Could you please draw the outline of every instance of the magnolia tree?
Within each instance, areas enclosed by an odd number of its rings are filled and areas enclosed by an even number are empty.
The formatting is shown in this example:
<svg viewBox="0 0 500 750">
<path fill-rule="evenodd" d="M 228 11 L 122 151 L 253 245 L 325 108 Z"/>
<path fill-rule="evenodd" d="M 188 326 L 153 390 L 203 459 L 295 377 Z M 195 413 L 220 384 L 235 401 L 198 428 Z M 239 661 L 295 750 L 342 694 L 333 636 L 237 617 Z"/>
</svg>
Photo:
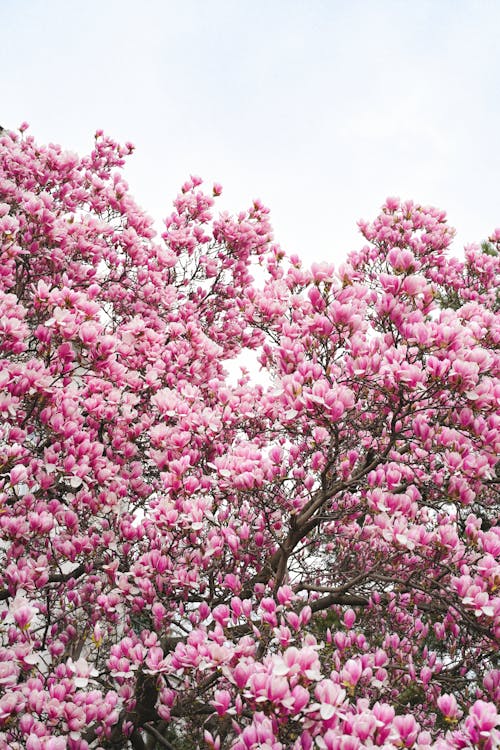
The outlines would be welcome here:
<svg viewBox="0 0 500 750">
<path fill-rule="evenodd" d="M 21 128 L 21 135 L 4 132 L 0 139 L 0 624 L 0 747 L 11 750 L 174 749 L 358 750 L 365 747 L 493 750 L 499 746 L 500 528 L 497 524 L 500 432 L 500 319 L 499 315 L 500 229 L 484 247 L 468 247 L 462 261 L 448 253 L 453 233 L 441 211 L 390 198 L 375 222 L 359 224 L 367 244 L 337 268 L 325 263 L 308 266 L 273 245 L 267 210 L 258 202 L 236 217 L 211 213 L 220 186 L 205 194 L 197 177 L 186 181 L 160 236 L 131 198 L 119 169 L 132 146 L 121 147 L 98 132 L 92 153 L 82 159 L 53 145 L 40 147 Z M 266 378 L 243 372 L 237 383 L 228 377 L 227 363 L 247 361 L 256 357 Z M 259 265 L 258 284 L 250 275 Z"/>
</svg>

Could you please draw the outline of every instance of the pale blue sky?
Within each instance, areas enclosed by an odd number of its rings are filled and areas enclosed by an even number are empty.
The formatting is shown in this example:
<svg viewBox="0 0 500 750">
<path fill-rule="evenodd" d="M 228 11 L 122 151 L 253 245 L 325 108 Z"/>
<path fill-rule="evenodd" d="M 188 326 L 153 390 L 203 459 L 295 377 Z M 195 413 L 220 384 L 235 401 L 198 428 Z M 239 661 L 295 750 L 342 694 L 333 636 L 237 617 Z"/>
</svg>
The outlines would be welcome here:
<svg viewBox="0 0 500 750">
<path fill-rule="evenodd" d="M 355 220 L 374 217 L 386 195 L 397 195 L 444 208 L 458 231 L 458 245 L 483 239 L 500 221 L 499 181 L 500 167 L 500 2 L 468 0 L 400 1 L 253 0 L 249 2 L 206 0 L 150 1 L 108 0 L 0 0 L 0 124 L 12 128 L 26 119 L 38 140 L 59 142 L 71 150 L 87 151 L 98 126 L 120 140 L 131 140 L 138 147 L 125 172 L 136 198 L 156 219 L 166 214 L 181 182 L 192 172 L 224 185 L 224 205 L 238 212 L 258 196 L 271 208 L 276 239 L 289 251 L 298 252 L 308 260 L 329 259 L 338 264 L 349 250 L 361 245 Z"/>
</svg>

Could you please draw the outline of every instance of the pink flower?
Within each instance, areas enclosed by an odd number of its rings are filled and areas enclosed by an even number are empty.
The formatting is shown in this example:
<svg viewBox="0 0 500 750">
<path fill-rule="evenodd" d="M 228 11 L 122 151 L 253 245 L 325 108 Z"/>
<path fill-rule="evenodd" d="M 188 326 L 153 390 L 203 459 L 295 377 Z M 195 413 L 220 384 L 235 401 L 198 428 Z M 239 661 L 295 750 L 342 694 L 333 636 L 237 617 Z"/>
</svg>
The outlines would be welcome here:
<svg viewBox="0 0 500 750">
<path fill-rule="evenodd" d="M 27 599 L 21 596 L 17 596 L 14 600 L 10 608 L 9 613 L 13 618 L 18 627 L 22 630 L 28 630 L 37 611 Z"/>
<path fill-rule="evenodd" d="M 349 659 L 345 664 L 340 674 L 342 684 L 352 691 L 360 680 L 362 674 L 363 668 L 359 659 Z"/>
<path fill-rule="evenodd" d="M 244 688 L 247 684 L 249 678 L 252 671 L 252 665 L 248 663 L 239 662 L 234 668 L 230 674 L 230 679 L 234 680 L 235 683 L 240 690 Z"/>
<path fill-rule="evenodd" d="M 212 611 L 212 615 L 215 621 L 224 627 L 226 626 L 230 618 L 231 613 L 229 607 L 226 605 L 217 605 Z"/>
<path fill-rule="evenodd" d="M 448 694 L 442 694 L 437 700 L 438 707 L 447 721 L 454 722 L 458 720 L 463 713 L 459 710 L 455 696 Z"/>
<path fill-rule="evenodd" d="M 16 684 L 20 671 L 19 666 L 15 662 L 11 661 L 2 661 L 0 664 L 0 685 L 12 685 Z"/>
<path fill-rule="evenodd" d="M 343 618 L 346 628 L 351 629 L 353 626 L 356 620 L 356 615 L 354 611 L 354 610 L 350 609 L 350 608 L 345 611 Z"/>
<path fill-rule="evenodd" d="M 282 605 L 289 606 L 295 597 L 294 593 L 290 586 L 282 586 L 278 589 L 277 594 L 278 602 Z"/>
<path fill-rule="evenodd" d="M 405 277 L 402 288 L 404 292 L 411 296 L 415 296 L 422 293 L 426 289 L 427 285 L 426 279 L 421 276 L 414 275 L 410 275 Z"/>
<path fill-rule="evenodd" d="M 16 465 L 10 472 L 10 482 L 12 486 L 18 485 L 27 481 L 28 476 L 26 467 L 22 465 Z"/>
<path fill-rule="evenodd" d="M 288 683 L 286 679 L 282 677 L 271 676 L 268 681 L 267 688 L 267 695 L 268 699 L 272 702 L 279 701 L 277 702 L 283 701 L 285 697 L 289 694 L 289 687 Z"/>
<path fill-rule="evenodd" d="M 320 263 L 313 263 L 311 266 L 311 270 L 314 282 L 316 283 L 325 282 L 331 283 L 334 279 L 334 265 L 324 262 Z"/>
<path fill-rule="evenodd" d="M 0 725 L 16 716 L 16 714 L 23 710 L 25 702 L 20 692 L 6 692 L 0 699 Z"/>
<path fill-rule="evenodd" d="M 396 716 L 393 721 L 394 727 L 398 733 L 400 742 L 402 743 L 403 747 L 411 747 L 416 741 L 420 728 L 413 716 L 407 714 L 405 715 Z"/>
<path fill-rule="evenodd" d="M 82 341 L 85 346 L 89 346 L 93 345 L 96 341 L 99 333 L 97 326 L 94 322 L 85 322 L 80 326 L 79 335 Z"/>
<path fill-rule="evenodd" d="M 70 657 L 67 662 L 67 665 L 70 671 L 75 674 L 74 683 L 78 688 L 86 687 L 92 677 L 98 676 L 98 672 L 81 656 L 75 663 Z"/>
<path fill-rule="evenodd" d="M 211 703 L 216 709 L 219 716 L 222 716 L 226 714 L 231 704 L 231 694 L 226 690 L 215 690 L 215 696 Z"/>
<path fill-rule="evenodd" d="M 478 699 L 469 710 L 469 714 L 465 722 L 465 728 L 471 740 L 476 743 L 483 739 L 489 739 L 492 735 L 492 731 L 500 722 L 500 716 L 497 712 L 496 707 L 492 704 Z"/>
<path fill-rule="evenodd" d="M 310 698 L 310 695 L 308 690 L 300 685 L 296 685 L 291 691 L 292 707 L 295 714 L 297 714 L 305 708 L 309 702 Z"/>
<path fill-rule="evenodd" d="M 319 714 L 322 720 L 327 721 L 338 713 L 338 708 L 343 705 L 347 693 L 338 685 L 329 680 L 322 680 L 316 687 L 314 692 L 315 696 L 319 703 L 310 705 L 310 711 L 319 710 Z"/>
</svg>

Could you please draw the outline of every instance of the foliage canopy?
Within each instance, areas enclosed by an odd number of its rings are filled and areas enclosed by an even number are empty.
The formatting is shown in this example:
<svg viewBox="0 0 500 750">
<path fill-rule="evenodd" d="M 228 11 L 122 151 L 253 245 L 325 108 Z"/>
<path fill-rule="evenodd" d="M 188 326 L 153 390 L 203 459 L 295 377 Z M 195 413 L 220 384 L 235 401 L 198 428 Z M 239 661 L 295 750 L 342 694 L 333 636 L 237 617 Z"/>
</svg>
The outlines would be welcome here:
<svg viewBox="0 0 500 750">
<path fill-rule="evenodd" d="M 499 744 L 500 671 L 496 667 L 500 630 L 500 531 L 497 525 L 500 430 L 500 323 L 498 307 L 500 230 L 459 260 L 448 253 L 453 234 L 442 211 L 389 198 L 374 223 L 359 223 L 366 244 L 337 269 L 326 263 L 305 265 L 273 244 L 268 211 L 259 201 L 237 216 L 212 213 L 219 186 L 207 195 L 196 177 L 185 183 L 160 238 L 130 196 L 120 169 L 132 146 L 121 147 L 99 132 L 91 155 L 81 158 L 53 145 L 40 147 L 31 136 L 0 133 L 0 687 L 0 744 L 12 750 L 181 747 L 355 750 L 363 747 L 492 750 Z M 232 383 L 225 366 L 250 351 L 256 354 L 270 385 L 255 383 L 248 372 Z M 263 281 L 255 283 L 250 272 L 258 264 Z"/>
</svg>

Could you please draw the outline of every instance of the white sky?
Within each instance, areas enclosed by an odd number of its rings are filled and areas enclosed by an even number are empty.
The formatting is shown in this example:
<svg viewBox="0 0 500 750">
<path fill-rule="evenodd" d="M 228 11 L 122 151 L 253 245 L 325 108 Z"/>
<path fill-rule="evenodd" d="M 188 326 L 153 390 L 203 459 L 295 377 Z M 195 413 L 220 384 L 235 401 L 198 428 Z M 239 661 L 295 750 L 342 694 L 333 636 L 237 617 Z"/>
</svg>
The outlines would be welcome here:
<svg viewBox="0 0 500 750">
<path fill-rule="evenodd" d="M 224 205 L 235 211 L 245 208 L 258 196 L 271 208 L 276 240 L 286 249 L 310 260 L 342 261 L 347 251 L 362 245 L 355 220 L 374 217 L 386 195 L 395 195 L 444 208 L 458 231 L 457 245 L 484 239 L 500 221 L 499 181 L 500 169 L 500 1 L 455 0 L 342 0 L 248 0 L 157 0 L 0 0 L 0 125 L 14 128 L 27 119 L 36 138 L 43 142 L 58 142 L 69 149 L 86 153 L 98 126 L 120 141 L 131 140 L 137 148 L 125 171 L 135 197 L 157 219 L 167 214 L 180 185 L 191 172 L 224 185 Z"/>
</svg>

